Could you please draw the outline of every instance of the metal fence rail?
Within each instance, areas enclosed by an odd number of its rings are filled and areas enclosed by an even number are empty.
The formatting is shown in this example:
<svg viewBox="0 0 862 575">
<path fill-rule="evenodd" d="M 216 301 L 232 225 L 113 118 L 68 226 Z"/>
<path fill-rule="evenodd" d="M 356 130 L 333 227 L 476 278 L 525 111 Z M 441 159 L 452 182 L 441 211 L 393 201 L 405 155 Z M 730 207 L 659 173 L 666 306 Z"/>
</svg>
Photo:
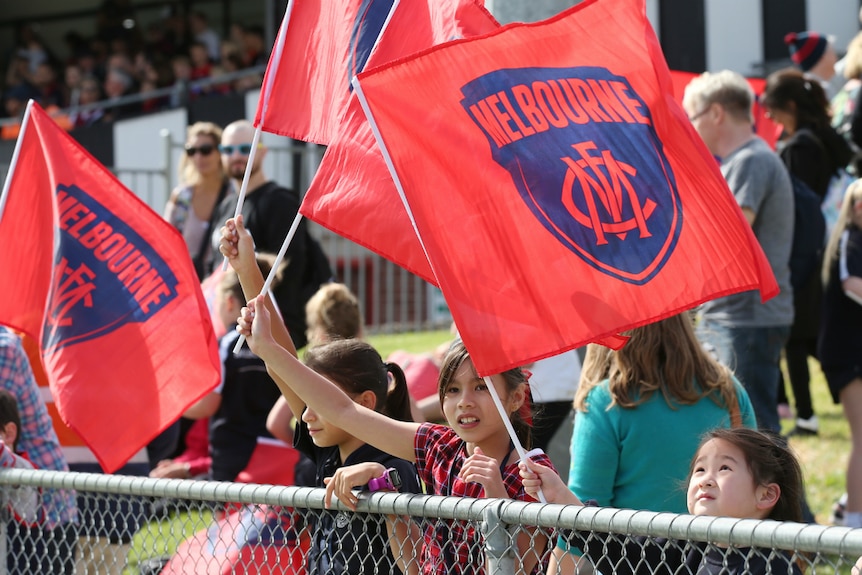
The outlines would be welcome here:
<svg viewBox="0 0 862 575">
<path fill-rule="evenodd" d="M 378 493 L 363 496 L 355 514 L 336 501 L 325 511 L 323 489 L 128 477 L 43 471 L 5 470 L 0 473 L 0 491 L 6 504 L 11 486 L 77 490 L 81 520 L 77 528 L 76 568 L 78 573 L 312 573 L 315 558 L 328 557 L 348 562 L 347 573 L 398 572 L 380 565 L 388 552 L 405 572 L 416 573 L 429 558 L 421 554 L 421 539 L 414 550 L 401 539 L 381 535 L 380 527 L 388 516 L 396 528 L 411 526 L 440 538 L 444 545 L 439 573 L 516 573 L 522 563 L 541 562 L 537 570 L 542 571 L 550 549 L 548 542 L 577 534 L 585 549 L 601 549 L 590 556 L 604 573 L 692 573 L 689 563 L 677 565 L 679 553 L 700 561 L 712 560 L 731 564 L 734 559 L 771 562 L 767 573 L 794 573 L 792 564 L 805 573 L 847 573 L 862 553 L 862 530 L 780 522 L 701 517 L 639 511 L 527 503 L 503 500 Z M 7 513 L 6 553 L 13 558 L 22 547 L 38 546 L 39 531 L 14 529 Z M 340 536 L 322 540 L 320 526 L 330 520 Z M 663 561 L 651 563 L 650 553 L 660 546 Z M 530 537 L 518 547 L 518 536 L 527 533 Z M 467 536 L 460 539 L 455 526 L 462 527 Z M 581 561 L 582 568 L 589 573 L 591 564 Z M 352 522 L 359 522 L 360 529 L 351 531 Z"/>
</svg>

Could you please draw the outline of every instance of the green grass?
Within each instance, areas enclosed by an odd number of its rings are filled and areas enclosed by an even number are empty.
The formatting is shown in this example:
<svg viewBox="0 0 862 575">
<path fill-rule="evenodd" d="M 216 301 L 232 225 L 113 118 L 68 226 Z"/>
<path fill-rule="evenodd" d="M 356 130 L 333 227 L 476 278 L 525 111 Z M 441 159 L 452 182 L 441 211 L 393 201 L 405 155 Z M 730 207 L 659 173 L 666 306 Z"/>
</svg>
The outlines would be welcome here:
<svg viewBox="0 0 862 575">
<path fill-rule="evenodd" d="M 367 337 L 367 341 L 376 348 L 383 358 L 387 357 L 390 353 L 396 350 L 402 350 L 415 353 L 430 352 L 434 350 L 438 345 L 452 339 L 452 334 L 447 330 L 437 330 L 439 331 L 417 332 L 398 334 L 388 334 L 372 335 Z"/>
<path fill-rule="evenodd" d="M 795 437 L 791 439 L 791 445 L 798 455 L 802 465 L 805 478 L 808 501 L 818 523 L 827 524 L 832 505 L 845 492 L 845 473 L 851 446 L 849 428 L 841 406 L 833 403 L 826 381 L 817 362 L 812 359 L 809 363 L 811 374 L 810 387 L 814 409 L 820 424 L 819 436 Z M 793 421 L 783 421 L 783 431 L 789 431 L 793 425 Z"/>
</svg>

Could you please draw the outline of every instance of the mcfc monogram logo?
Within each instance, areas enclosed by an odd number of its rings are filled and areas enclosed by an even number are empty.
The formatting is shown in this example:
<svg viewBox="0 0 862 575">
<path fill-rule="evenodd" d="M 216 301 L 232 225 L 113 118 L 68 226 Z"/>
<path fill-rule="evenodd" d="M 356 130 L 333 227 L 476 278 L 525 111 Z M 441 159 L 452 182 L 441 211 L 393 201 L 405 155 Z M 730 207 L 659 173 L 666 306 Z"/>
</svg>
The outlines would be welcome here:
<svg viewBox="0 0 862 575">
<path fill-rule="evenodd" d="M 652 124 L 648 107 L 625 79 L 599 67 L 533 68 L 499 70 L 479 77 L 462 87 L 462 106 L 478 128 L 486 135 L 494 159 L 509 172 L 520 196 L 536 218 L 558 241 L 594 268 L 623 281 L 644 285 L 662 268 L 674 250 L 682 225 L 682 207 L 671 168 Z"/>
</svg>

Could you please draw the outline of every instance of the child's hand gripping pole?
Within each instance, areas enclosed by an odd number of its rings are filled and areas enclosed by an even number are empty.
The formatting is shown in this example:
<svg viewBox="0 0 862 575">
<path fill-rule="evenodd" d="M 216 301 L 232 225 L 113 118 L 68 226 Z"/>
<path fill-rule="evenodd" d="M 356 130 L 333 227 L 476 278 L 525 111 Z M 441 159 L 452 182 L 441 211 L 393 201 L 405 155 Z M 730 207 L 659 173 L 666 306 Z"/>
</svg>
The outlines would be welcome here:
<svg viewBox="0 0 862 575">
<path fill-rule="evenodd" d="M 529 457 L 543 453 L 541 449 L 534 449 L 526 453 L 520 442 L 512 425 L 509 417 L 498 395 L 494 384 L 489 376 L 484 376 L 483 378 L 489 391 L 493 401 L 503 421 L 512 442 L 518 454 L 520 460 L 528 459 Z M 548 503 L 541 489 L 538 490 L 538 500 L 543 503 Z"/>
<path fill-rule="evenodd" d="M 289 246 L 297 230 L 303 216 L 298 212 L 279 251 L 259 295 L 263 295 L 268 293 Z M 233 350 L 234 353 L 238 353 L 245 341 L 245 336 L 241 334 L 238 339 Z M 225 262 L 227 262 L 227 256 L 225 256 Z M 273 296 L 273 304 L 275 300 Z"/>
</svg>

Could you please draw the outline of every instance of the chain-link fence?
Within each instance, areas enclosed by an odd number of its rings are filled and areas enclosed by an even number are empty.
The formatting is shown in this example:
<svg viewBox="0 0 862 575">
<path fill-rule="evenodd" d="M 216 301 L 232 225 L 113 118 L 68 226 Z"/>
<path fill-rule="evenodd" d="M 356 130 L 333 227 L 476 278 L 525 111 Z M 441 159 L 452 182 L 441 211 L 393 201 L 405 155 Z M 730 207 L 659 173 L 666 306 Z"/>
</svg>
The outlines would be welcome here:
<svg viewBox="0 0 862 575">
<path fill-rule="evenodd" d="M 636 574 L 756 573 L 760 574 L 847 573 L 862 552 L 862 530 L 766 521 L 715 518 L 590 507 L 579 507 L 498 500 L 383 493 L 365 494 L 354 513 L 336 501 L 326 510 L 323 489 L 124 477 L 104 475 L 4 469 L 0 476 L 5 513 L 3 546 L 8 572 L 25 573 L 225 574 L 230 573 L 313 574 L 432 573 L 460 575 L 487 573 L 541 573 L 556 550 L 552 565 L 576 568 L 579 573 Z M 75 489 L 78 495 L 79 524 L 28 526 L 28 517 L 12 513 L 14 501 L 26 500 L 28 489 L 37 494 L 47 489 Z M 561 549 L 571 545 L 573 554 Z"/>
</svg>

